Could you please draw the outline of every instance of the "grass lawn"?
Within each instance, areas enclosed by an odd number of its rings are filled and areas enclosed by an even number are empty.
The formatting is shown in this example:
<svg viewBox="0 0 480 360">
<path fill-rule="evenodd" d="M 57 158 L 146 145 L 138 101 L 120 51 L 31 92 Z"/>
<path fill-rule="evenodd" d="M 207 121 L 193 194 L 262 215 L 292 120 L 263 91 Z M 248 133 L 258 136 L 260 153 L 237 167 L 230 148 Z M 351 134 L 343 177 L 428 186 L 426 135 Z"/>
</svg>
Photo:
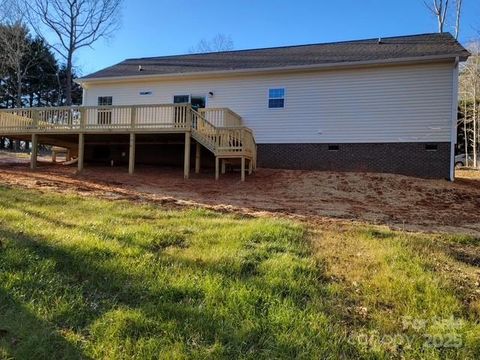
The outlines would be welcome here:
<svg viewBox="0 0 480 360">
<path fill-rule="evenodd" d="M 478 300 L 479 270 L 475 255 L 480 253 L 480 242 L 473 238 L 393 232 L 375 227 L 347 225 L 308 226 L 284 220 L 240 217 L 201 210 L 167 210 L 159 206 L 44 193 L 0 187 L 0 359 L 161 358 L 390 358 L 480 358 L 480 304 Z"/>
</svg>

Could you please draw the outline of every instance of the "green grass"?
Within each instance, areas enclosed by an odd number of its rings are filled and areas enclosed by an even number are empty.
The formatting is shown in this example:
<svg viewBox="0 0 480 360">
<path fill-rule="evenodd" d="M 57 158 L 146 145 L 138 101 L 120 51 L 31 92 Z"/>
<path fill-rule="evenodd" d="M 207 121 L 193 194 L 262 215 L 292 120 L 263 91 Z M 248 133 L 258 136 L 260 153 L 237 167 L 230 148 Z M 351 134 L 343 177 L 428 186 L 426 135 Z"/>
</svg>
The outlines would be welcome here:
<svg viewBox="0 0 480 360">
<path fill-rule="evenodd" d="M 322 287 L 318 286 L 320 274 L 301 226 L 281 221 L 239 218 L 201 210 L 165 211 L 153 206 L 35 193 L 2 188 L 0 192 L 1 240 L 3 245 L 0 254 L 0 327 L 5 331 L 0 340 L 1 353 L 4 357 L 33 358 L 71 358 L 82 357 L 105 358 L 230 358 L 235 357 L 258 358 L 327 356 L 336 352 L 356 352 L 336 330 L 323 311 Z"/>
<path fill-rule="evenodd" d="M 458 260 L 450 250 L 459 243 L 468 243 L 473 246 L 470 251 L 480 257 L 480 240 L 473 237 L 406 233 L 365 226 L 351 226 L 346 228 L 323 231 L 318 247 L 318 257 L 327 264 L 327 274 L 341 280 L 330 285 L 331 290 L 344 300 L 335 305 L 336 313 L 341 314 L 358 346 L 380 358 L 390 357 L 435 359 L 439 358 L 480 359 L 480 292 L 479 279 L 480 269 Z"/>
<path fill-rule="evenodd" d="M 313 235 L 304 225 L 282 220 L 249 218 L 200 210 L 170 211 L 157 206 L 123 201 L 110 201 L 0 187 L 0 358 L 35 359 L 103 358 L 107 359 L 192 358 L 208 359 L 215 358 L 384 358 L 393 357 L 416 358 L 474 358 L 480 356 L 478 314 L 473 311 L 475 302 L 467 304 L 463 301 L 471 292 L 457 289 L 453 277 L 437 268 L 437 262 L 457 264 L 447 251 L 453 243 L 477 247 L 478 241 L 467 238 L 435 238 L 429 235 L 413 235 L 360 227 L 318 229 Z M 462 340 L 461 348 L 425 347 L 425 335 L 450 333 L 431 319 L 451 319 L 452 315 L 463 323 L 455 332 Z M 408 345 L 385 341 L 385 335 L 406 335 L 411 341 Z M 406 320 L 413 322 L 416 318 L 429 320 L 426 328 L 401 327 Z M 363 334 L 373 334 L 372 341 L 362 341 Z M 462 269 L 466 275 L 473 267 L 467 264 Z M 435 263 L 427 252 L 438 254 Z"/>
</svg>

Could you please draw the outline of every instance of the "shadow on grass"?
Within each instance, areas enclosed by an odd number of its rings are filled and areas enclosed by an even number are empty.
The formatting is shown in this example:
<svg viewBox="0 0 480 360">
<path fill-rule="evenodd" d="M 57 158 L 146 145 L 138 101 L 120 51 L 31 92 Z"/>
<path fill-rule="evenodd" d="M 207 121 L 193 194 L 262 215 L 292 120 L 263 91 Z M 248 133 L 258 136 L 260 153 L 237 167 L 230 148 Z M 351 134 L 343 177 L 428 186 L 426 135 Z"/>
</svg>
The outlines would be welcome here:
<svg viewBox="0 0 480 360">
<path fill-rule="evenodd" d="M 141 313 L 144 320 L 129 320 L 113 341 L 118 341 L 120 348 L 122 341 L 143 338 L 158 342 L 158 350 L 167 349 L 179 342 L 191 352 L 188 342 L 193 336 L 197 344 L 209 349 L 220 343 L 222 348 L 220 355 L 229 357 L 272 348 L 274 353 L 294 357 L 305 351 L 293 341 L 278 341 L 277 334 L 262 314 L 265 299 L 258 298 L 258 323 L 248 330 L 238 328 L 239 317 L 234 318 L 236 314 L 222 314 L 214 308 L 204 306 L 205 296 L 204 289 L 195 287 L 193 278 L 191 284 L 178 286 L 168 282 L 152 284 L 140 275 L 129 273 L 127 269 L 105 265 L 103 261 L 115 254 L 98 254 L 80 249 L 71 249 L 53 245 L 40 236 L 35 238 L 3 227 L 0 231 L 1 238 L 14 240 L 10 246 L 32 253 L 37 261 L 53 261 L 54 267 L 46 276 L 51 276 L 56 282 L 55 286 L 63 290 L 62 298 L 82 298 L 80 305 L 56 312 L 53 308 L 52 325 L 39 332 L 39 341 L 47 343 L 53 354 L 73 353 L 72 358 L 81 357 L 82 353 L 67 343 L 61 336 L 54 335 L 56 328 L 72 329 L 76 333 L 88 334 L 93 342 L 107 341 L 108 319 L 120 310 L 123 317 L 130 312 Z M 226 281 L 242 281 L 244 270 L 232 271 L 227 264 L 217 264 L 202 262 L 194 262 L 168 254 L 159 254 L 156 258 L 156 267 L 166 267 L 174 263 L 176 267 L 187 268 L 196 277 L 206 273 L 221 276 Z M 257 282 L 249 282 L 249 286 L 256 288 L 259 292 L 293 297 L 294 307 L 300 312 L 309 300 L 308 295 L 286 286 L 281 289 Z M 25 301 L 38 301 L 35 294 L 49 291 L 34 277 L 29 276 L 27 280 L 20 281 L 21 292 L 25 294 Z M 325 340 L 317 345 L 322 346 L 325 355 L 335 347 L 344 349 L 350 356 L 355 357 L 359 350 L 342 338 Z M 8 302 L 2 314 L 22 314 L 21 305 Z M 19 343 L 17 347 L 9 346 L 13 355 L 28 353 L 32 347 Z M 19 332 L 27 330 L 21 321 L 15 325 Z M 55 294 L 42 300 L 47 304 L 55 301 Z M 99 339 L 89 332 L 102 328 Z M 8 268 L 9 264 L 4 261 L 3 268 Z M 10 264 L 14 271 L 16 265 Z"/>
<path fill-rule="evenodd" d="M 291 358 L 306 354 L 305 344 L 312 351 L 325 356 L 334 353 L 356 358 L 362 352 L 348 341 L 333 321 L 335 313 L 329 305 L 333 300 L 325 288 L 327 280 L 321 268 L 299 270 L 293 275 L 304 280 L 304 284 L 286 281 L 281 274 L 272 275 L 274 281 L 268 283 L 263 280 L 259 265 L 268 261 L 274 255 L 288 254 L 303 257 L 308 255 L 270 242 L 269 237 L 258 236 L 246 243 L 236 259 L 226 258 L 221 261 L 195 260 L 165 251 L 166 247 L 183 248 L 185 238 L 154 243 L 138 243 L 133 233 L 117 234 L 106 227 L 67 223 L 62 218 L 29 207 L 62 206 L 69 204 L 59 198 L 32 197 L 30 192 L 11 194 L 0 189 L 0 194 L 4 200 L 17 210 L 44 223 L 91 234 L 99 241 L 116 241 L 136 253 L 152 256 L 147 266 L 151 267 L 151 273 L 138 272 L 121 263 L 123 255 L 104 247 L 66 246 L 43 237 L 30 235 L 2 224 L 0 238 L 10 239 L 8 247 L 30 255 L 33 260 L 23 261 L 11 261 L 0 252 L 0 267 L 14 274 L 31 273 L 15 283 L 16 292 L 21 295 L 22 302 L 19 306 L 29 303 L 41 308 L 49 317 L 47 334 L 64 329 L 74 334 L 86 351 L 97 348 L 96 356 L 111 356 L 102 352 L 102 346 L 124 349 L 125 344 L 150 342 L 154 343 L 156 352 L 179 346 L 191 356 L 198 348 L 211 349 L 220 344 L 219 356 L 230 357 L 266 351 L 265 356 L 283 355 Z M 308 321 L 288 325 L 281 323 L 282 319 L 269 319 L 269 312 L 284 301 L 290 305 L 288 309 L 301 316 L 334 315 L 313 331 L 307 328 Z M 174 281 L 165 269 L 191 274 L 191 280 Z M 30 348 L 20 343 L 9 350 L 14 356 L 28 352 Z M 62 347 L 51 340 L 50 353 L 62 355 Z M 54 264 L 43 273 L 37 273 L 38 263 Z M 285 335 L 298 325 L 300 340 Z M 207 285 L 206 278 L 217 282 L 218 294 Z M 90 208 L 84 202 L 81 206 L 82 211 L 97 211 L 99 204 Z M 319 306 L 308 314 L 303 312 L 306 306 Z M 8 305 L 5 311 L 19 312 L 14 305 Z M 166 214 L 173 220 L 183 217 L 175 214 Z M 125 218 L 135 221 L 139 214 Z M 58 303 L 63 301 L 69 306 L 59 307 Z M 213 212 L 206 217 L 218 217 Z M 158 218 L 147 216 L 146 221 Z M 123 216 L 122 211 L 114 216 Z M 17 328 L 24 329 L 19 322 Z M 59 334 L 65 343 L 70 344 Z"/>
<path fill-rule="evenodd" d="M 74 359 L 86 359 L 87 357 L 81 349 L 69 342 L 57 332 L 55 325 L 42 320 L 37 317 L 27 308 L 0 287 L 0 354 L 7 358 L 30 359 L 52 359 L 53 348 L 55 353 L 55 358 Z"/>
</svg>

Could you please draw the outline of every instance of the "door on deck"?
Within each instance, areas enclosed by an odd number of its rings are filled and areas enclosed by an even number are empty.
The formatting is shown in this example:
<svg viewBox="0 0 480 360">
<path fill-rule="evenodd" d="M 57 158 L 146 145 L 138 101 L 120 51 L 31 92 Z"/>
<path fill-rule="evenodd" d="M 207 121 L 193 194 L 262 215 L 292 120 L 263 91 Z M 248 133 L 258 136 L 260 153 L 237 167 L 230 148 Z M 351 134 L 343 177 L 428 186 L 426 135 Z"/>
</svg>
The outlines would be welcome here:
<svg viewBox="0 0 480 360">
<path fill-rule="evenodd" d="M 112 124 L 112 110 L 111 106 L 113 105 L 113 97 L 111 96 L 101 96 L 97 98 L 98 104 L 99 107 L 97 111 L 97 124 L 100 125 L 108 125 Z"/>
<path fill-rule="evenodd" d="M 188 95 L 175 95 L 173 99 L 174 104 L 191 104 L 192 108 L 196 111 L 197 111 L 202 108 L 205 108 L 206 104 L 206 97 L 204 96 Z M 175 108 L 175 123 L 178 124 L 182 119 L 182 114 L 179 113 L 180 109 Z"/>
<path fill-rule="evenodd" d="M 196 111 L 198 111 L 198 109 L 205 108 L 206 104 L 206 97 L 204 96 L 197 96 L 193 95 L 190 97 L 190 101 L 192 108 Z"/>
<path fill-rule="evenodd" d="M 175 126 L 183 127 L 183 125 L 186 119 L 186 114 L 182 113 L 184 108 L 179 108 L 175 107 L 174 112 L 174 122 Z M 190 102 L 190 95 L 175 95 L 173 99 L 174 104 L 189 104 Z"/>
</svg>

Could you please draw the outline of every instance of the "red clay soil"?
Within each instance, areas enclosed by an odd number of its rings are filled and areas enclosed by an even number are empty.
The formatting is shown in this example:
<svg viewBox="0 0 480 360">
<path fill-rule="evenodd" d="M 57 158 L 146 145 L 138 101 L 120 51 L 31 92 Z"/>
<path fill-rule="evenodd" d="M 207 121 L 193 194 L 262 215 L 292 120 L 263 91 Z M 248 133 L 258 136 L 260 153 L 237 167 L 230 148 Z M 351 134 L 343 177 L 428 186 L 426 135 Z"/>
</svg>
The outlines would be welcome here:
<svg viewBox="0 0 480 360">
<path fill-rule="evenodd" d="M 15 185 L 27 188 L 44 189 L 112 199 L 130 199 L 138 201 L 152 201 L 171 206 L 200 206 L 221 211 L 231 211 L 255 215 L 263 214 L 294 217 L 310 221 L 331 221 L 337 219 L 382 224 L 407 230 L 458 232 L 480 235 L 480 172 L 459 171 L 457 181 L 453 183 L 443 180 L 428 180 L 396 175 L 385 174 L 274 170 L 260 169 L 244 183 L 240 182 L 239 173 L 224 174 L 219 181 L 215 182 L 211 170 L 199 175 L 193 174 L 189 180 L 183 180 L 182 170 L 153 167 L 137 167 L 135 175 L 129 176 L 125 168 L 87 167 L 81 175 L 77 175 L 75 166 L 54 165 L 45 161 L 39 163 L 39 168 L 34 171 L 29 170 L 27 160 L 9 156 L 4 153 L 0 155 L 0 185 Z"/>
</svg>

